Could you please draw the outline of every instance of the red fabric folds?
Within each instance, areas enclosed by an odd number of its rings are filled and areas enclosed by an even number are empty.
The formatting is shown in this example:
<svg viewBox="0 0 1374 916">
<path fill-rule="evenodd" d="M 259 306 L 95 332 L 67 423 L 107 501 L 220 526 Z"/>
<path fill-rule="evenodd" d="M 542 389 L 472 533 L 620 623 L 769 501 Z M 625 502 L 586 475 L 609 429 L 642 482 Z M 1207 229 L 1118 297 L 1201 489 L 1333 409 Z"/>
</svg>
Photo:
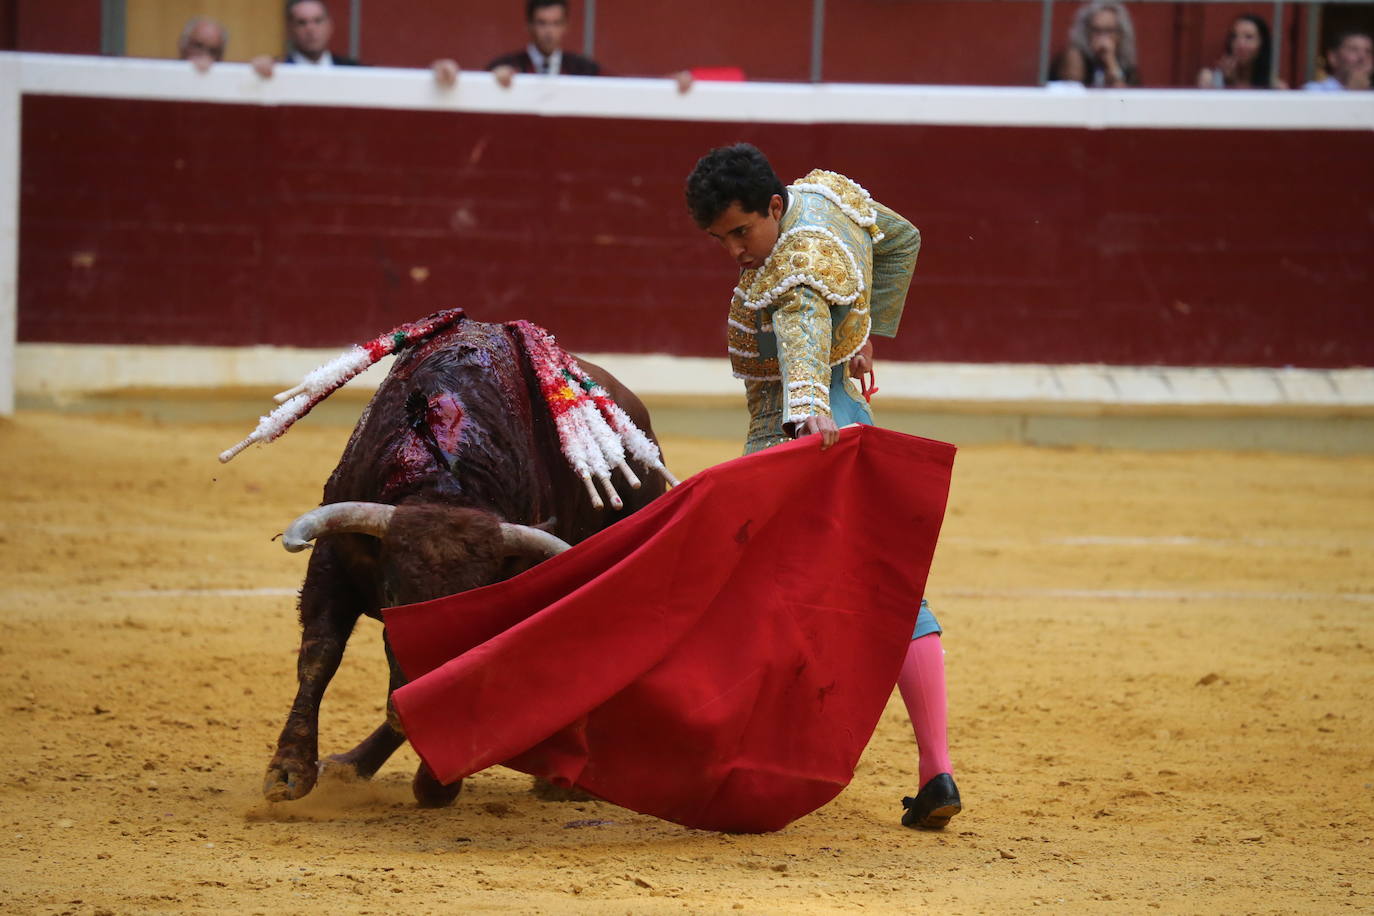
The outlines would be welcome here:
<svg viewBox="0 0 1374 916">
<path fill-rule="evenodd" d="M 450 782 L 498 763 L 580 788 L 616 804 L 692 827 L 733 832 L 773 831 L 829 802 L 848 783 L 895 684 L 915 621 L 946 504 L 954 446 L 871 427 L 843 429 L 838 444 L 822 453 L 814 436 L 707 469 L 633 516 L 512 580 L 426 603 L 389 609 L 383 614 L 392 649 L 411 682 L 393 695 L 410 742 L 441 781 Z"/>
</svg>

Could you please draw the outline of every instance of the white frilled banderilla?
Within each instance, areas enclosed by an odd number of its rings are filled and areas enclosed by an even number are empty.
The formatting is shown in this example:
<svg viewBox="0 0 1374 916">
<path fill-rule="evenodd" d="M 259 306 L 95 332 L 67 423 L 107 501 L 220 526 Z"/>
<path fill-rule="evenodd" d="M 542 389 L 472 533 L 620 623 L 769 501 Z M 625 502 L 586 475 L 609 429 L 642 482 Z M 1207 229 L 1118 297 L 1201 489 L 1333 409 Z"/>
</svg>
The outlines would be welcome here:
<svg viewBox="0 0 1374 916">
<path fill-rule="evenodd" d="M 552 335 L 542 328 L 527 321 L 509 323 L 519 336 L 538 379 L 541 391 L 556 425 L 563 454 L 586 488 L 593 505 L 600 508 L 604 505 L 592 481 L 599 483 L 612 507 L 620 510 L 622 502 L 611 481 L 612 469 L 618 469 L 632 488 L 638 489 L 641 483 L 626 462 L 626 452 L 660 474 L 671 487 L 679 483 L 662 463 L 658 447 L 638 428 L 600 385 L 583 371 L 576 359 L 558 346 Z"/>
</svg>

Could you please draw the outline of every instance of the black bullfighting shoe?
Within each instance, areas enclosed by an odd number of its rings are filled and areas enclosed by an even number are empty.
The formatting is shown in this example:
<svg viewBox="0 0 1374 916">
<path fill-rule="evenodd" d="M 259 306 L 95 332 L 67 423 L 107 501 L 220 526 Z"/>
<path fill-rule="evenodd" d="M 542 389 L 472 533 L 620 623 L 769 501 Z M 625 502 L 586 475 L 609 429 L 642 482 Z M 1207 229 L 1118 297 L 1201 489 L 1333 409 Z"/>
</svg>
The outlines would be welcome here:
<svg viewBox="0 0 1374 916">
<path fill-rule="evenodd" d="M 932 778 L 914 797 L 903 797 L 902 804 L 905 809 L 901 821 L 904 826 L 923 829 L 943 829 L 951 818 L 962 810 L 959 793 L 951 774 L 943 773 Z"/>
</svg>

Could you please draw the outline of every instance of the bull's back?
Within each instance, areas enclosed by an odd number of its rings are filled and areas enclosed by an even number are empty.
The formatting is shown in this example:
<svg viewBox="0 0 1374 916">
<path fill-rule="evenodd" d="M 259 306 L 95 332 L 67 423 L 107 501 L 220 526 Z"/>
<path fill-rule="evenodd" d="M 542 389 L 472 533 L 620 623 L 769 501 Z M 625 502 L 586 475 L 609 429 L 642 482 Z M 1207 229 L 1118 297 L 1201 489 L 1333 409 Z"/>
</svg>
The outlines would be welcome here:
<svg viewBox="0 0 1374 916">
<path fill-rule="evenodd" d="M 563 455 L 555 424 L 539 393 L 538 381 L 519 345 L 504 325 L 465 320 L 399 355 L 359 421 L 339 463 L 326 486 L 324 503 L 355 500 L 395 503 L 418 498 L 489 510 L 512 523 L 539 524 L 554 519 L 554 534 L 573 544 L 649 503 L 664 492 L 662 477 L 631 459 L 642 486 L 636 491 L 616 475 L 616 487 L 625 503 L 621 511 L 595 508 Z M 586 372 L 606 389 L 637 426 L 653 439 L 649 413 L 637 396 L 601 367 L 579 360 Z"/>
<path fill-rule="evenodd" d="M 361 417 L 339 463 L 326 486 L 323 501 L 365 500 L 394 504 L 413 497 L 485 509 L 508 520 L 526 523 L 538 520 L 540 503 L 547 501 L 543 460 L 536 442 L 533 411 L 521 355 L 502 326 L 465 320 L 400 354 Z"/>
</svg>

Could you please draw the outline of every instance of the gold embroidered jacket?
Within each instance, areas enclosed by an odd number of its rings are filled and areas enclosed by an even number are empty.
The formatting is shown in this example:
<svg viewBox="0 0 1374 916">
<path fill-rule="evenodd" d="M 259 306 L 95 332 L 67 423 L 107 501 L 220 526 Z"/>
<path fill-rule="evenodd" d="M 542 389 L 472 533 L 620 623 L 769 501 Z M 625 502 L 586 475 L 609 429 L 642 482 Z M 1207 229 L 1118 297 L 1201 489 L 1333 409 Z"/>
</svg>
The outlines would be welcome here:
<svg viewBox="0 0 1374 916">
<path fill-rule="evenodd" d="M 787 207 L 780 223 L 778 240 L 763 266 L 741 272 L 728 318 L 728 347 L 735 376 L 745 380 L 751 418 L 748 452 L 786 440 L 785 427 L 813 415 L 831 415 L 832 367 L 843 367 L 873 334 L 895 337 L 920 245 L 920 231 L 903 217 L 878 203 L 857 183 L 836 173 L 816 169 L 788 188 Z M 847 369 L 841 369 L 845 387 L 849 386 Z"/>
</svg>

